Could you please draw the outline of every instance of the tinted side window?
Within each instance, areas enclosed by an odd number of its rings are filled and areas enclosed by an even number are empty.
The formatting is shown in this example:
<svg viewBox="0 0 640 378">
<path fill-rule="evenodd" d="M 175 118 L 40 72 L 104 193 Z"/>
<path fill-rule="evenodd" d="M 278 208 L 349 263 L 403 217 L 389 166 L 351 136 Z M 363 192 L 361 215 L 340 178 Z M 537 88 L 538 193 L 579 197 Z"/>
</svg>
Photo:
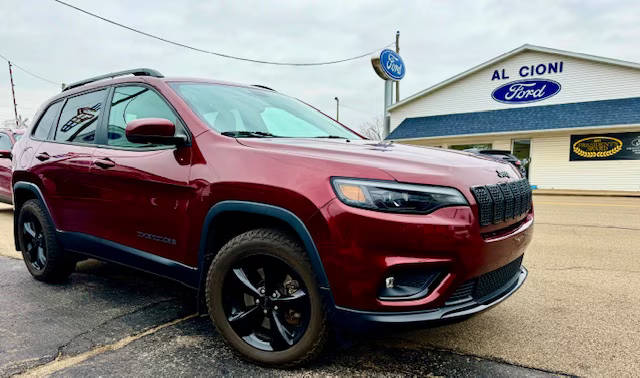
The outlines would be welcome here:
<svg viewBox="0 0 640 378">
<path fill-rule="evenodd" d="M 134 120 L 144 118 L 159 118 L 168 119 L 178 126 L 178 121 L 172 110 L 158 94 L 149 88 L 140 86 L 124 86 L 115 88 L 111 104 L 108 125 L 108 145 L 112 146 L 140 148 L 156 147 L 155 145 L 134 143 L 127 140 L 125 133 L 127 123 Z"/>
<path fill-rule="evenodd" d="M 59 101 L 49 106 L 49 107 L 41 118 L 32 134 L 34 138 L 42 140 L 46 140 L 50 133 L 51 128 L 57 119 L 59 113 L 63 103 L 63 101 Z"/>
<path fill-rule="evenodd" d="M 69 98 L 63 109 L 57 128 L 55 137 L 55 141 L 83 143 L 94 143 L 99 115 L 104 106 L 104 102 L 107 90 L 103 90 L 92 92 L 78 96 Z"/>
<path fill-rule="evenodd" d="M 11 140 L 9 136 L 8 135 L 4 133 L 0 133 L 0 150 L 11 150 L 12 146 Z"/>
</svg>

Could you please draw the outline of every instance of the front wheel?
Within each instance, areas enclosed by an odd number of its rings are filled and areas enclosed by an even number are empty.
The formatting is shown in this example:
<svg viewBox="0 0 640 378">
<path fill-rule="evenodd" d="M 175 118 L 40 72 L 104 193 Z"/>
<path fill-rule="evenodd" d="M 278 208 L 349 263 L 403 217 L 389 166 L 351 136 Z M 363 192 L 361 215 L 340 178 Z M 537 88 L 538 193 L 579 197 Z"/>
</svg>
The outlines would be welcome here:
<svg viewBox="0 0 640 378">
<path fill-rule="evenodd" d="M 46 211 L 39 200 L 28 200 L 20 209 L 18 220 L 18 242 L 23 255 L 23 259 L 30 273 L 35 279 L 46 282 L 58 282 L 67 278 L 73 271 L 75 267 L 75 260 L 63 251 L 59 245 L 55 233 L 55 228 L 49 219 Z"/>
<path fill-rule="evenodd" d="M 277 230 L 260 229 L 249 231 L 234 238 L 221 249 L 212 263 L 208 273 L 206 295 L 208 309 L 212 320 L 223 337 L 242 357 L 264 365 L 288 367 L 304 364 L 319 354 L 327 341 L 327 322 L 316 280 L 304 249 L 292 238 Z"/>
</svg>

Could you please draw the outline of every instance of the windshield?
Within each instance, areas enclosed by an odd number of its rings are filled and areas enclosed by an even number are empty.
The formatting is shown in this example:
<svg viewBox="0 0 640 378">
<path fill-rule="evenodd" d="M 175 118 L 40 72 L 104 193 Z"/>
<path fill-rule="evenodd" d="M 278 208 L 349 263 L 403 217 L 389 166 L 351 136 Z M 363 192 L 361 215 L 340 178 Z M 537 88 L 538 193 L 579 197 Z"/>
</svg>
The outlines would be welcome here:
<svg viewBox="0 0 640 378">
<path fill-rule="evenodd" d="M 300 101 L 278 93 L 266 90 L 215 84 L 199 83 L 172 83 L 171 85 L 182 98 L 187 102 L 197 115 L 213 129 L 225 135 L 236 137 L 279 137 L 363 139 L 335 121 Z"/>
</svg>

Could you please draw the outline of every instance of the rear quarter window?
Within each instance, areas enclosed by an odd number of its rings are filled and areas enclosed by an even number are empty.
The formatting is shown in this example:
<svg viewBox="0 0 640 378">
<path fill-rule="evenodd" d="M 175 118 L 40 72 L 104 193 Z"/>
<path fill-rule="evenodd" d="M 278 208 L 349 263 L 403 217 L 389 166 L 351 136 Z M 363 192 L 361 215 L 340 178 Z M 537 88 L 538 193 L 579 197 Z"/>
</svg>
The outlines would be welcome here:
<svg viewBox="0 0 640 378">
<path fill-rule="evenodd" d="M 99 119 L 101 111 L 104 107 L 107 91 L 106 89 L 100 90 L 83 94 L 69 98 L 63 108 L 58 124 L 55 136 L 54 141 L 90 144 L 94 143 Z"/>
<path fill-rule="evenodd" d="M 32 134 L 35 139 L 46 140 L 50 134 L 51 129 L 54 124 L 57 120 L 63 101 L 58 101 L 57 103 L 51 104 L 40 119 L 36 125 L 34 130 Z M 16 135 L 16 141 L 21 136 Z"/>
</svg>

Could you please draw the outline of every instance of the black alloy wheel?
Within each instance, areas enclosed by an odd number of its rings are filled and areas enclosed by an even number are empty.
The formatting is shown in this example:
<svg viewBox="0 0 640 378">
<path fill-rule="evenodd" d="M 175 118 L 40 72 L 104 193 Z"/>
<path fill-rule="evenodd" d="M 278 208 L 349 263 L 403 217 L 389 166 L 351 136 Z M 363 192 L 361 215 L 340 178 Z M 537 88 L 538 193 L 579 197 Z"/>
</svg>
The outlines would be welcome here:
<svg viewBox="0 0 640 378">
<path fill-rule="evenodd" d="M 68 253 L 60 246 L 56 237 L 56 230 L 48 214 L 46 207 L 38 200 L 32 199 L 25 202 L 18 210 L 17 229 L 18 243 L 27 269 L 34 278 L 41 281 L 55 283 L 63 281 L 74 271 L 76 263 L 76 257 Z"/>
<path fill-rule="evenodd" d="M 304 334 L 310 321 L 311 305 L 306 287 L 294 270 L 283 261 L 273 256 L 256 254 L 245 258 L 235 264 L 225 278 L 223 286 L 223 307 L 229 323 L 235 332 L 247 343 L 257 349 L 265 351 L 280 351 L 285 350 L 296 344 Z"/>
<path fill-rule="evenodd" d="M 23 219 L 21 223 L 22 236 L 25 247 L 25 262 L 29 264 L 37 271 L 42 271 L 46 266 L 47 261 L 46 250 L 46 242 L 42 227 L 40 223 L 33 214 L 27 214 Z"/>
<path fill-rule="evenodd" d="M 263 228 L 248 231 L 229 240 L 216 254 L 208 270 L 205 294 L 210 317 L 219 332 L 240 357 L 262 365 L 282 367 L 293 367 L 302 365 L 312 360 L 321 353 L 328 340 L 329 328 L 321 292 L 307 253 L 295 236 L 283 230 Z"/>
</svg>

